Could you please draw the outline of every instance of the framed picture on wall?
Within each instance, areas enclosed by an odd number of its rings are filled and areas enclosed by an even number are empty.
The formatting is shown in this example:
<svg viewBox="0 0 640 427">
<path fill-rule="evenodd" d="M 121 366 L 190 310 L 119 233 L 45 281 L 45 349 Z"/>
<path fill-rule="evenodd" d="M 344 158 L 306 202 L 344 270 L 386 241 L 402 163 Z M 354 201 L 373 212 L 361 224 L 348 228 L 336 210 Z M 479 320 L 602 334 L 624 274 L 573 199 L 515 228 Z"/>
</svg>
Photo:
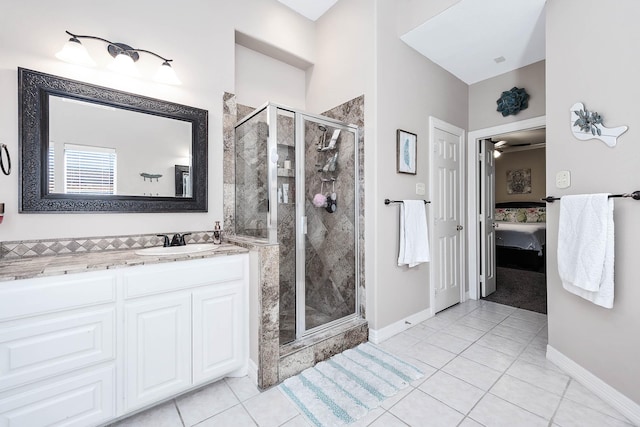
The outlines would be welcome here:
<svg viewBox="0 0 640 427">
<path fill-rule="evenodd" d="M 525 168 L 527 169 L 507 170 L 507 194 L 524 194 L 531 193 L 532 188 L 531 185 L 531 168 Z"/>
<path fill-rule="evenodd" d="M 417 143 L 417 135 L 400 129 L 397 129 L 397 173 L 416 174 Z"/>
</svg>

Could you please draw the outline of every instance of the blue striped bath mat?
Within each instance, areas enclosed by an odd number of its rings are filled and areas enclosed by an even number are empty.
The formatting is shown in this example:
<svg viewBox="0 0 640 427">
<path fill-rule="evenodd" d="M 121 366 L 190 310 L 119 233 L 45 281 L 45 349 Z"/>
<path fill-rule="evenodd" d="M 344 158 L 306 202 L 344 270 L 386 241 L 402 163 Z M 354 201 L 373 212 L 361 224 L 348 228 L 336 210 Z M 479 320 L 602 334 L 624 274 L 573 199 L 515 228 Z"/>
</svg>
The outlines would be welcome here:
<svg viewBox="0 0 640 427">
<path fill-rule="evenodd" d="M 425 375 L 413 366 L 369 343 L 364 343 L 353 349 L 347 350 L 306 370 L 299 374 L 284 381 L 278 388 L 293 401 L 312 424 L 319 427 L 342 425 L 349 424 L 366 415 L 368 411 L 377 407 L 386 399 L 394 395 L 413 381 Z"/>
</svg>

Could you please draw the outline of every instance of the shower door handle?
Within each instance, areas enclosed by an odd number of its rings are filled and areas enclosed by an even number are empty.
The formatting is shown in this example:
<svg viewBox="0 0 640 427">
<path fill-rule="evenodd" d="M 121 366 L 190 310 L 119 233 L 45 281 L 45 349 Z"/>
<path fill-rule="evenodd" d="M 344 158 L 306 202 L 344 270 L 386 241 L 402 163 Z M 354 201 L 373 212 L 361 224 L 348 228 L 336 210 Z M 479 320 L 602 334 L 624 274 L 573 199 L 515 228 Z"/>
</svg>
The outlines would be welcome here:
<svg viewBox="0 0 640 427">
<path fill-rule="evenodd" d="M 308 217 L 304 216 L 302 218 L 302 232 L 305 236 L 307 233 L 307 218 Z"/>
</svg>

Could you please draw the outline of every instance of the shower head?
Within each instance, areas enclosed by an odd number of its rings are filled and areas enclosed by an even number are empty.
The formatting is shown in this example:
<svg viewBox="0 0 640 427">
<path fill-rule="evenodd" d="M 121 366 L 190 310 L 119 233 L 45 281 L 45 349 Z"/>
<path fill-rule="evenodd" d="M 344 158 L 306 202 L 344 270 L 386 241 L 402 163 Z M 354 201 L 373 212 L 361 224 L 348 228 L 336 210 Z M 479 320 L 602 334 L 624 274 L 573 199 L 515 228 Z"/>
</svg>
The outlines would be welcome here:
<svg viewBox="0 0 640 427">
<path fill-rule="evenodd" d="M 317 147 L 318 152 L 319 151 L 321 151 L 324 146 L 326 137 L 327 128 L 324 126 L 319 124 L 318 126 L 319 130 L 323 132 L 321 139 L 319 136 Z"/>
</svg>

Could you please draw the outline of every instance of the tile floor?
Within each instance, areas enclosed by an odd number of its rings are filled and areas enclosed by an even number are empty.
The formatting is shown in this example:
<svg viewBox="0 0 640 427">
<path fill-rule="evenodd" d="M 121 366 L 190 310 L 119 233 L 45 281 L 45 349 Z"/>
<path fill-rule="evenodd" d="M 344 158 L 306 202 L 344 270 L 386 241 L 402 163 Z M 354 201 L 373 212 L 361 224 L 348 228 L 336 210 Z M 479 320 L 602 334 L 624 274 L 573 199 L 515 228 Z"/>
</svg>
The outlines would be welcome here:
<svg viewBox="0 0 640 427">
<path fill-rule="evenodd" d="M 630 421 L 546 360 L 547 329 L 545 315 L 485 301 L 469 301 L 451 308 L 385 341 L 381 347 L 412 363 L 425 372 L 425 376 L 350 426 L 392 427 L 397 426 L 575 426 L 586 427 L 631 426 Z M 158 427 L 271 426 L 304 427 L 310 425 L 293 404 L 275 387 L 261 393 L 247 377 L 224 379 L 209 386 L 119 422 L 115 426 Z"/>
</svg>

